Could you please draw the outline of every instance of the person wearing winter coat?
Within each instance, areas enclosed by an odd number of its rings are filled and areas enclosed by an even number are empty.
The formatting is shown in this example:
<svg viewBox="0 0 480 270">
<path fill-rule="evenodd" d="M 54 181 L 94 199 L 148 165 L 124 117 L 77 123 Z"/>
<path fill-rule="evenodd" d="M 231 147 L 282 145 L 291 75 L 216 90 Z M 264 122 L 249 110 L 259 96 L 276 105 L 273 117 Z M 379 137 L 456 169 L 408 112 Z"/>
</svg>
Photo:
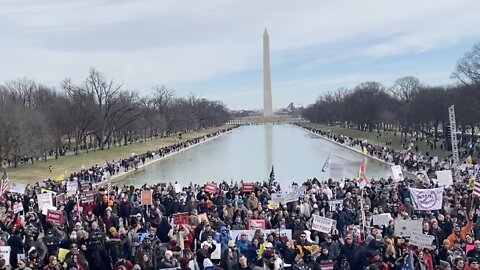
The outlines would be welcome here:
<svg viewBox="0 0 480 270">
<path fill-rule="evenodd" d="M 222 254 L 228 248 L 228 244 L 232 239 L 228 230 L 226 226 L 221 226 L 220 229 L 220 234 L 215 236 L 215 238 L 214 238 L 216 242 L 221 244 L 221 250 Z"/>
</svg>

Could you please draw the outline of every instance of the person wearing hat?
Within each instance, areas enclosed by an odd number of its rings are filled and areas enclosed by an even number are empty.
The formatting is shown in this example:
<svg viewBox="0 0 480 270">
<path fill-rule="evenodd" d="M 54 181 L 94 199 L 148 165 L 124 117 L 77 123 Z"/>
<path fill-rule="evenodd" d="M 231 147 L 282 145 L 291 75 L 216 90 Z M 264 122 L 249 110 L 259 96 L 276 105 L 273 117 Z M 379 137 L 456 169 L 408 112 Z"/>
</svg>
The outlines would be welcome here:
<svg viewBox="0 0 480 270">
<path fill-rule="evenodd" d="M 467 223 L 466 224 L 466 225 L 460 228 L 460 225 L 456 224 L 455 223 L 452 233 L 446 238 L 450 241 L 451 245 L 456 239 L 465 241 L 466 237 L 466 236 L 470 231 L 472 229 L 473 223 L 473 218 L 472 214 L 469 214 Z"/>
<path fill-rule="evenodd" d="M 169 268 L 175 268 L 179 266 L 179 264 L 177 260 L 173 257 L 173 253 L 171 250 L 167 250 L 165 253 L 164 257 L 161 262 L 159 267 L 160 269 Z"/>
<path fill-rule="evenodd" d="M 479 260 L 477 259 L 468 259 L 468 262 L 471 270 L 478 270 L 479 268 Z"/>
</svg>

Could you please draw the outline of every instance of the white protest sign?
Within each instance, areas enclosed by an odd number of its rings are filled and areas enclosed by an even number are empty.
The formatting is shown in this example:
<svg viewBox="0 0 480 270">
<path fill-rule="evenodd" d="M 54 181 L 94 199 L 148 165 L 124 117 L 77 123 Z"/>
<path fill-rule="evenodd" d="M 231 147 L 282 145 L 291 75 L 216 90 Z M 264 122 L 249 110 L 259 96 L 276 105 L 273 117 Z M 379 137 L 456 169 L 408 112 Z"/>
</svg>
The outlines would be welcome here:
<svg viewBox="0 0 480 270">
<path fill-rule="evenodd" d="M 21 254 L 17 254 L 17 261 L 19 261 L 25 258 L 25 254 L 23 253 L 19 253 Z"/>
<path fill-rule="evenodd" d="M 391 213 L 384 213 L 382 214 L 373 215 L 372 217 L 372 221 L 374 226 L 377 225 L 385 225 L 387 226 L 392 218 L 390 214 Z"/>
<path fill-rule="evenodd" d="M 182 191 L 182 185 L 181 185 L 177 183 L 177 184 L 174 185 L 175 193 L 181 193 Z"/>
<path fill-rule="evenodd" d="M 422 233 L 422 227 L 423 219 L 417 220 L 403 220 L 397 219 L 396 221 L 395 219 L 394 230 L 394 234 L 397 236 L 409 236 L 415 233 Z"/>
<path fill-rule="evenodd" d="M 410 193 L 413 205 L 415 210 L 425 211 L 434 210 L 438 210 L 442 208 L 444 187 L 440 187 L 442 188 L 422 189 L 409 188 Z"/>
<path fill-rule="evenodd" d="M 255 230 L 230 230 L 230 235 L 235 242 L 238 239 L 240 239 L 241 234 L 244 233 L 247 235 L 247 240 L 252 240 L 255 234 Z M 280 237 L 286 237 L 290 240 L 292 240 L 292 230 L 290 229 L 284 229 L 280 230 Z M 276 232 L 278 233 L 279 229 L 263 229 L 262 228 L 261 233 L 263 235 L 264 239 L 266 239 L 268 235 L 275 231 Z"/>
<path fill-rule="evenodd" d="M 294 202 L 298 200 L 299 198 L 299 196 L 297 194 L 293 193 L 275 193 L 271 194 L 271 200 L 280 204 L 285 204 L 290 202 Z"/>
<path fill-rule="evenodd" d="M 37 194 L 38 204 L 39 209 L 46 214 L 47 210 L 50 209 L 55 209 L 57 208 L 53 207 L 53 202 L 52 193 L 48 192 L 50 193 L 45 193 Z"/>
<path fill-rule="evenodd" d="M 402 169 L 400 165 L 393 165 L 395 166 L 391 166 L 392 176 L 393 176 L 393 180 L 398 181 L 402 181 L 404 178 Z"/>
<path fill-rule="evenodd" d="M 433 242 L 435 238 L 434 236 L 416 232 L 412 232 L 410 235 L 410 243 L 420 248 L 427 247 L 431 247 Z"/>
<path fill-rule="evenodd" d="M 211 259 L 216 260 L 220 260 L 221 258 L 221 244 L 217 243 L 215 243 L 216 248 L 215 249 L 211 254 Z"/>
<path fill-rule="evenodd" d="M 10 257 L 11 247 L 9 246 L 0 246 L 0 258 L 1 258 L 5 259 L 6 265 L 10 265 Z"/>
<path fill-rule="evenodd" d="M 314 230 L 325 233 L 330 233 L 331 230 L 333 225 L 334 220 L 317 215 L 313 214 L 313 219 L 311 229 Z"/>
<path fill-rule="evenodd" d="M 76 194 L 78 189 L 78 182 L 76 181 L 68 181 L 66 184 L 67 195 L 68 194 Z"/>
<path fill-rule="evenodd" d="M 453 185 L 453 181 L 452 172 L 451 170 L 444 170 L 440 171 L 436 171 L 435 173 L 437 177 L 438 185 L 441 186 L 445 186 L 447 187 Z"/>
<path fill-rule="evenodd" d="M 24 210 L 23 205 L 22 203 L 18 202 L 13 205 L 13 210 L 14 214 L 16 214 Z"/>
<path fill-rule="evenodd" d="M 12 182 L 10 185 L 10 192 L 13 193 L 24 194 L 26 189 L 26 185 L 24 184 Z"/>
</svg>

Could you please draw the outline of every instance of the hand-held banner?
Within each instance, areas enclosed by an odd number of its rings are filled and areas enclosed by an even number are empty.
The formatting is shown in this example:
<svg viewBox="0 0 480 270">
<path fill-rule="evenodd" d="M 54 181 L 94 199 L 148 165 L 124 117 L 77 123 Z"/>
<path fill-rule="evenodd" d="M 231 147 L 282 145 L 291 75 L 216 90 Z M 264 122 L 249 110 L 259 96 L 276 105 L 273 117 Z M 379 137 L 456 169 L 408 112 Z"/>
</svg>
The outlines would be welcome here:
<svg viewBox="0 0 480 270">
<path fill-rule="evenodd" d="M 253 192 L 255 191 L 255 187 L 254 183 L 242 183 L 242 184 L 241 188 L 242 192 Z"/>
<path fill-rule="evenodd" d="M 330 233 L 331 230 L 333 225 L 334 220 L 317 215 L 313 214 L 313 219 L 311 229 L 314 230 L 324 233 Z"/>
<path fill-rule="evenodd" d="M 216 184 L 210 183 L 206 183 L 204 187 L 204 191 L 211 194 L 217 194 L 219 190 L 218 186 Z"/>
<path fill-rule="evenodd" d="M 415 210 L 425 211 L 434 210 L 438 210 L 442 208 L 443 199 L 443 195 L 444 187 L 439 188 L 425 189 L 421 189 L 409 188 L 411 198 Z"/>
</svg>

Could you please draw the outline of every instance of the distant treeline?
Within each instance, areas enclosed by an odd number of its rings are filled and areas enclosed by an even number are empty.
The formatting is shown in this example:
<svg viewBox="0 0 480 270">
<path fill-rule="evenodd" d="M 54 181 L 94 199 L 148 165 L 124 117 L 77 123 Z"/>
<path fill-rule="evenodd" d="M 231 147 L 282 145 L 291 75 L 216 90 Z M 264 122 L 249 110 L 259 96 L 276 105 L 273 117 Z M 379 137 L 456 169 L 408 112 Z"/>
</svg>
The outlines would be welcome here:
<svg viewBox="0 0 480 270">
<path fill-rule="evenodd" d="M 213 126 L 221 125 L 230 119 L 230 113 L 222 102 L 195 98 L 194 96 L 182 97 L 175 96 L 174 91 L 164 86 L 155 86 L 150 97 L 140 96 L 134 91 L 128 90 L 121 84 L 109 79 L 93 67 L 84 82 L 75 85 L 69 78 L 64 80 L 59 91 L 29 79 L 19 79 L 0 85 L 0 161 L 9 160 L 15 164 L 22 158 L 38 158 L 53 154 L 57 157 L 70 150 L 77 152 L 82 149 L 87 151 L 92 148 L 105 149 L 115 145 L 125 145 L 129 142 Z"/>
<path fill-rule="evenodd" d="M 346 126 L 370 131 L 377 130 L 395 130 L 400 132 L 404 135 L 416 132 L 438 136 L 442 128 L 447 126 L 449 122 L 448 115 L 448 107 L 455 104 L 457 130 L 463 133 L 473 134 L 478 132 L 480 125 L 480 42 L 458 62 L 452 77 L 458 81 L 458 85 L 448 86 L 431 86 L 423 85 L 418 78 L 409 76 L 398 79 L 392 87 L 388 88 L 378 82 L 364 82 L 352 89 L 339 89 L 320 96 L 316 102 L 305 109 L 302 116 L 313 122 L 331 124 L 341 123 Z"/>
</svg>

